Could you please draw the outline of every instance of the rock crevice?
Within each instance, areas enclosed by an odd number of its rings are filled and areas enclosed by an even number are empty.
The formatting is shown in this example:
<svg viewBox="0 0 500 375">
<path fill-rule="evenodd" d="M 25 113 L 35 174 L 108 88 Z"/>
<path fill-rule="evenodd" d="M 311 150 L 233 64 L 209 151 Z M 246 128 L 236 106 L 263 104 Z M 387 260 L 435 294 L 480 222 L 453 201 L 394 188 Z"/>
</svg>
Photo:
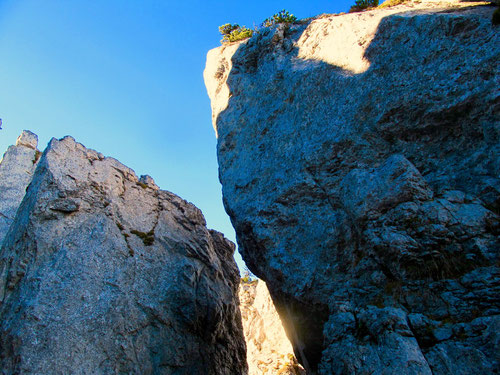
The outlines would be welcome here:
<svg viewBox="0 0 500 375">
<path fill-rule="evenodd" d="M 240 283 L 239 295 L 241 306 L 243 326 L 247 345 L 247 361 L 249 365 L 249 375 L 273 374 L 292 375 L 305 375 L 305 370 L 298 364 L 293 352 L 292 346 L 283 328 L 282 322 L 277 312 L 269 294 L 266 284 L 260 280 L 254 280 Z"/>
</svg>

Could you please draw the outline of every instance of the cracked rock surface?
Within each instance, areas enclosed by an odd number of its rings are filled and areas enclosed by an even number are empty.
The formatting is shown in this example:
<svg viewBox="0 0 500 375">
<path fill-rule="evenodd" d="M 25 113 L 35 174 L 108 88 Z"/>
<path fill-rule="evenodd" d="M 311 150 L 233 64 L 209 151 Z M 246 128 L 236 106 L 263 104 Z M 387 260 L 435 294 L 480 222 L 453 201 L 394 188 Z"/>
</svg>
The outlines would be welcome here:
<svg viewBox="0 0 500 375">
<path fill-rule="evenodd" d="M 133 171 L 112 158 L 107 158 L 67 137 L 60 140 L 52 140 L 38 162 L 37 168 L 0 251 L 0 369 L 6 374 L 247 374 L 245 347 L 237 296 L 239 273 L 233 258 L 234 245 L 217 232 L 208 230 L 203 216 L 199 209 L 170 192 L 160 190 L 149 175 L 138 179 Z"/>
<path fill-rule="evenodd" d="M 500 227 L 500 32 L 490 21 L 495 7 L 450 0 L 411 2 L 398 7 L 344 15 L 325 15 L 306 23 L 265 29 L 249 40 L 209 51 L 204 77 L 212 103 L 214 126 L 218 136 L 218 161 L 225 205 L 236 231 L 240 251 L 250 270 L 266 282 L 293 344 L 297 358 L 311 374 L 490 374 L 499 372 L 500 273 L 499 269 Z"/>
</svg>

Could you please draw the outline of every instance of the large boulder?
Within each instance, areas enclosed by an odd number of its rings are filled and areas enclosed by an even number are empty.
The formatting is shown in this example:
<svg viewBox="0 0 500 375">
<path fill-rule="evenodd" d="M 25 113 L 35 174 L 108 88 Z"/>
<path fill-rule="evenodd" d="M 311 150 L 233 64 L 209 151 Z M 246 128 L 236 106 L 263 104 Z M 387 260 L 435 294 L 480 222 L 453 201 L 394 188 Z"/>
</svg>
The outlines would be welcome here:
<svg viewBox="0 0 500 375">
<path fill-rule="evenodd" d="M 214 49 L 208 53 L 205 81 L 212 103 L 214 125 L 218 136 L 218 159 L 225 206 L 236 230 L 240 251 L 252 273 L 265 280 L 292 340 L 297 358 L 309 371 L 324 374 L 486 374 L 499 372 L 500 271 L 498 266 L 500 243 L 500 32 L 491 22 L 492 6 L 450 0 L 413 2 L 396 7 L 346 15 L 325 15 L 303 23 L 265 29 L 247 41 Z"/>
<path fill-rule="evenodd" d="M 5 374 L 246 374 L 245 346 L 237 297 L 239 274 L 233 258 L 234 245 L 217 232 L 208 230 L 200 209 L 169 192 L 160 190 L 149 176 L 137 178 L 134 172 L 116 160 L 86 148 L 70 137 L 59 140 L 52 139 L 38 163 L 37 168 L 0 251 L 0 366 Z"/>
</svg>

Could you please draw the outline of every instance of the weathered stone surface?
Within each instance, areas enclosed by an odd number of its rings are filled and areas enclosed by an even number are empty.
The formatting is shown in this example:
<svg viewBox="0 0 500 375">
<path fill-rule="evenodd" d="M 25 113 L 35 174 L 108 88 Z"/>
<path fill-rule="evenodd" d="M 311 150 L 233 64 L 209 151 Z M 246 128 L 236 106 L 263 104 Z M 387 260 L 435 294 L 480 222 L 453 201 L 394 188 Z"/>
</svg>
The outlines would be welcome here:
<svg viewBox="0 0 500 375">
<path fill-rule="evenodd" d="M 52 140 L 40 160 L 30 185 L 7 235 L 0 252 L 0 366 L 4 374 L 246 374 L 245 346 L 237 297 L 239 274 L 233 258 L 234 246 L 219 233 L 207 229 L 203 215 L 198 209 L 170 192 L 159 190 L 150 177 L 145 176 L 139 181 L 133 171 L 112 158 L 106 158 L 67 137 L 61 140 Z"/>
<path fill-rule="evenodd" d="M 36 164 L 38 157 L 37 144 L 38 140 L 36 135 L 29 131 L 24 131 L 17 140 L 16 145 L 10 146 L 3 156 L 0 162 L 0 246 L 15 216 L 17 210 L 25 194 L 26 189 L 31 180 Z"/>
<path fill-rule="evenodd" d="M 247 360 L 249 367 L 249 375 L 275 374 L 290 375 L 301 375 L 306 374 L 304 370 L 298 363 L 293 352 L 293 348 L 285 332 L 280 318 L 275 308 L 265 283 L 261 280 L 256 280 L 249 283 L 241 282 L 239 290 L 240 308 L 247 349 Z"/>
<path fill-rule="evenodd" d="M 486 374 L 499 372 L 498 317 L 500 310 L 500 273 L 498 265 L 500 242 L 500 32 L 490 21 L 494 7 L 450 0 L 417 2 L 393 8 L 338 16 L 324 16 L 304 24 L 265 30 L 247 41 L 209 51 L 205 73 L 218 139 L 218 158 L 225 205 L 235 227 L 241 253 L 250 269 L 265 282 L 286 325 L 298 359 L 313 372 L 324 374 L 444 374 L 467 373 Z"/>
</svg>

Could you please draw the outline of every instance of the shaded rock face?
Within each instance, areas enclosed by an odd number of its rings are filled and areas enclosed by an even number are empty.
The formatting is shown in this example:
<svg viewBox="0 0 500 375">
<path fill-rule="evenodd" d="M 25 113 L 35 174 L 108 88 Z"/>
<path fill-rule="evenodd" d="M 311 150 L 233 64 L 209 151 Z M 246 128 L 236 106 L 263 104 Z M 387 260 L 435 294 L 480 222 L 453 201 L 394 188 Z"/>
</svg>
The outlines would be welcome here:
<svg viewBox="0 0 500 375">
<path fill-rule="evenodd" d="M 0 365 L 3 374 L 202 374 L 246 374 L 245 346 L 237 297 L 239 274 L 233 259 L 234 245 L 217 232 L 208 230 L 203 215 L 196 207 L 173 194 L 159 189 L 148 175 L 137 179 L 133 171 L 112 158 L 107 158 L 67 137 L 61 140 L 52 140 L 42 156 L 16 216 L 5 238 L 0 255 Z"/>
<path fill-rule="evenodd" d="M 252 282 L 241 282 L 239 290 L 240 308 L 247 349 L 247 360 L 249 367 L 249 375 L 275 374 L 290 375 L 304 375 L 306 371 L 298 364 L 294 355 L 292 346 L 285 332 L 283 325 L 270 296 L 265 282 L 257 279 Z"/>
<path fill-rule="evenodd" d="M 24 131 L 17 140 L 16 145 L 10 146 L 3 156 L 0 162 L 0 246 L 15 216 L 17 210 L 25 194 L 26 189 L 30 182 L 38 160 L 39 154 L 37 147 L 38 140 L 36 135 L 28 131 Z"/>
<path fill-rule="evenodd" d="M 500 32 L 491 23 L 492 7 L 452 1 L 423 3 L 356 14 L 322 17 L 303 25 L 283 26 L 265 30 L 246 42 L 221 47 L 208 53 L 205 79 L 212 102 L 214 125 L 218 134 L 218 158 L 225 205 L 236 231 L 240 250 L 251 271 L 264 280 L 285 323 L 299 361 L 312 372 L 323 374 L 457 374 L 498 372 L 500 292 L 499 252 L 500 176 Z"/>
</svg>

